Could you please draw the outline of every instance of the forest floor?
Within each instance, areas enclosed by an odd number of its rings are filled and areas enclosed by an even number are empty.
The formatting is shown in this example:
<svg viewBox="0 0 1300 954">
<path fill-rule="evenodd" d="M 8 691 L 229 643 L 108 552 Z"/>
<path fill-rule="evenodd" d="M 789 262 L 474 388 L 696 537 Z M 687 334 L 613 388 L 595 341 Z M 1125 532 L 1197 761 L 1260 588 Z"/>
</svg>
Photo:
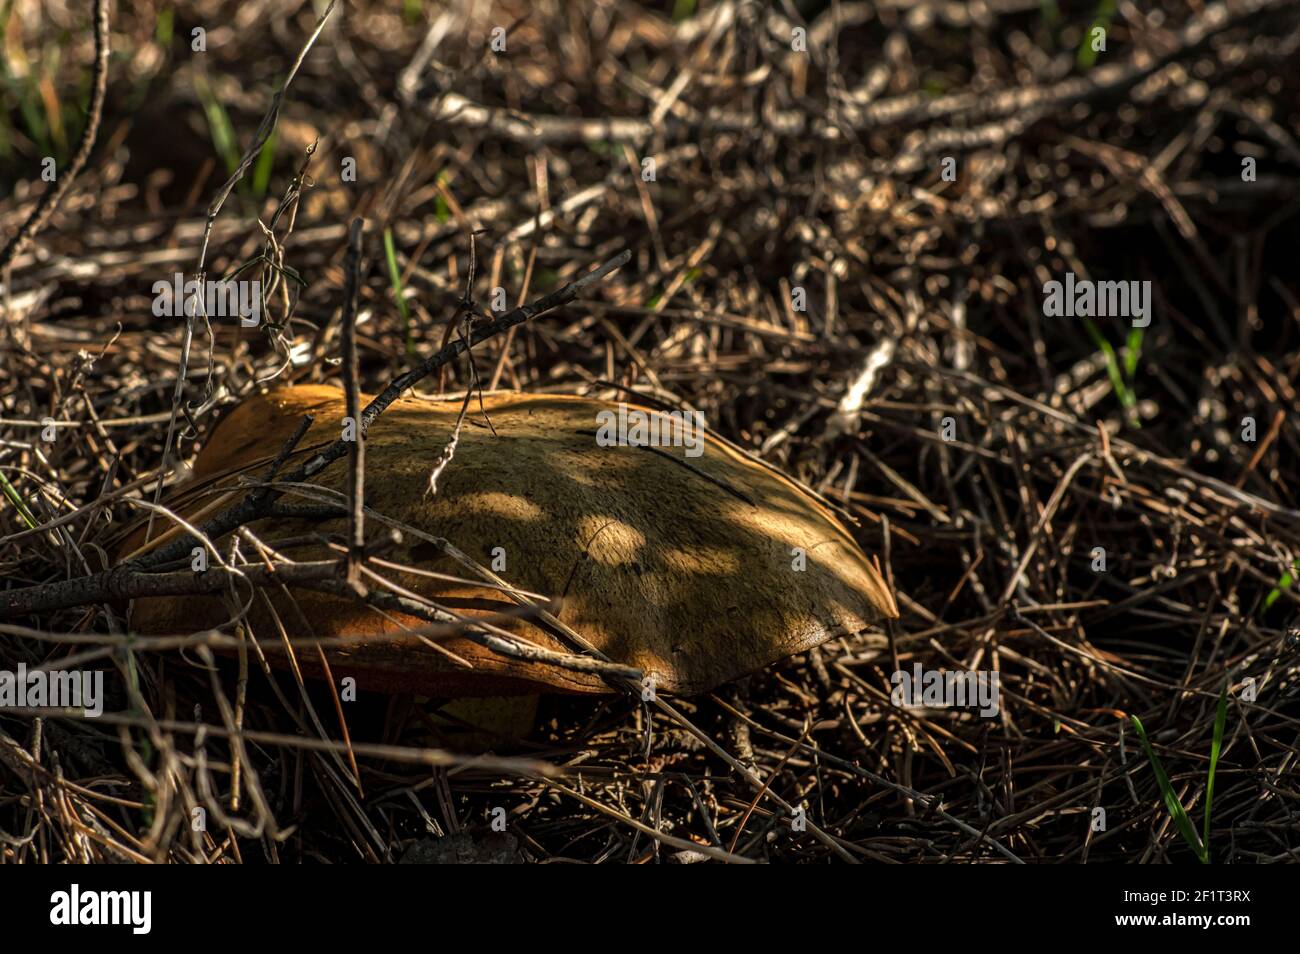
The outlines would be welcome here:
<svg viewBox="0 0 1300 954">
<path fill-rule="evenodd" d="M 104 667 L 110 689 L 102 719 L 0 709 L 0 858 L 18 861 L 395 861 L 405 857 L 553 861 L 1192 862 L 1299 861 L 1300 640 L 1288 635 L 1300 549 L 1300 394 L 1300 4 L 1284 0 L 1127 2 L 885 0 L 835 3 L 338 3 L 312 40 L 327 3 L 194 0 L 113 5 L 102 113 L 84 169 L 73 162 L 95 104 L 93 3 L 7 0 L 0 7 L 0 239 L 7 244 L 54 185 L 42 171 L 76 172 L 42 230 L 7 262 L 0 316 L 0 590 L 57 584 L 111 568 L 119 531 L 183 471 L 226 408 L 270 382 L 339 381 L 349 224 L 360 217 L 358 378 L 369 394 L 458 334 L 462 305 L 504 288 L 512 306 L 548 294 L 627 249 L 631 260 L 568 304 L 482 343 L 420 384 L 426 394 L 478 385 L 608 396 L 630 392 L 703 413 L 712 429 L 807 484 L 843 510 L 894 588 L 901 616 L 886 629 L 834 640 L 666 711 L 631 697 L 544 697 L 533 734 L 487 760 L 434 748 L 424 699 L 365 692 L 342 709 L 328 685 L 201 655 L 194 642 L 131 638 L 119 604 L 95 601 L 0 618 L 0 667 Z M 259 328 L 154 316 L 152 287 L 201 268 L 216 277 L 248 265 L 274 287 Z M 916 667 L 998 674 L 998 711 L 894 704 L 894 673 Z M 1092 281 L 1132 293 L 1091 311 L 1076 291 Z"/>
</svg>

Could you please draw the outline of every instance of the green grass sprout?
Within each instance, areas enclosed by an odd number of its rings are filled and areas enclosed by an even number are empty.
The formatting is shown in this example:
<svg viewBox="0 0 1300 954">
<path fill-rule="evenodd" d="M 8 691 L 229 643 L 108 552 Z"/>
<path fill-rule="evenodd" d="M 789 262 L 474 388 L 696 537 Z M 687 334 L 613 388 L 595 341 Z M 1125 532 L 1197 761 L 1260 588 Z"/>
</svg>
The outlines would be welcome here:
<svg viewBox="0 0 1300 954">
<path fill-rule="evenodd" d="M 1086 30 L 1077 52 L 1076 61 L 1078 66 L 1082 69 L 1089 69 L 1095 64 L 1098 53 L 1093 47 L 1091 41 L 1093 31 L 1097 29 L 1109 30 L 1116 8 L 1115 0 L 1101 0 L 1091 26 Z"/>
<path fill-rule="evenodd" d="M 1219 696 L 1213 733 L 1204 807 L 1203 833 L 1199 836 L 1188 814 L 1181 803 L 1160 760 L 1150 743 L 1141 721 L 1136 714 L 1130 717 L 1155 775 L 1157 783 L 1168 811 L 1182 837 L 1203 864 L 1210 864 L 1209 837 L 1214 786 L 1226 722 L 1227 700 L 1226 682 Z"/>
<path fill-rule="evenodd" d="M 406 349 L 408 356 L 414 356 L 415 352 L 413 337 L 413 331 L 408 308 L 404 295 L 400 269 L 397 262 L 391 227 L 384 230 L 384 249 L 391 285 L 397 304 L 398 309 L 404 324 L 406 339 Z"/>
<path fill-rule="evenodd" d="M 1125 379 L 1124 369 L 1122 369 L 1113 345 L 1107 340 L 1093 320 L 1087 318 L 1083 324 L 1089 336 L 1105 358 L 1107 373 L 1113 388 L 1123 408 L 1127 411 L 1132 411 L 1136 406 L 1136 398 L 1131 388 Z M 1126 357 L 1126 367 L 1130 365 L 1136 370 L 1136 357 Z"/>
<path fill-rule="evenodd" d="M 35 529 L 37 525 L 34 517 L 29 510 L 18 492 L 4 475 L 0 472 L 0 490 L 16 509 L 20 517 L 29 529 Z"/>
</svg>

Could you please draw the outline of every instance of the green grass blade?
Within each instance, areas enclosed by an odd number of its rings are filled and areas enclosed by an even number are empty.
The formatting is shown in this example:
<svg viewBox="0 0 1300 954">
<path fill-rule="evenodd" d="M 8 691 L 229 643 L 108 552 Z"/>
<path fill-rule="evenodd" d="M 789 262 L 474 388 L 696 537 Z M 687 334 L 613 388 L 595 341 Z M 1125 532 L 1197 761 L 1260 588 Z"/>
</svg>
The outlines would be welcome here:
<svg viewBox="0 0 1300 954">
<path fill-rule="evenodd" d="M 1225 681 L 1218 702 L 1214 727 L 1206 789 L 1202 843 L 1204 845 L 1207 862 L 1209 858 L 1209 836 L 1212 804 L 1217 766 L 1222 747 L 1227 711 L 1227 682 Z"/>
<path fill-rule="evenodd" d="M 1300 565 L 1293 565 L 1292 569 L 1283 573 L 1276 585 L 1266 596 L 1261 607 L 1261 612 L 1266 611 L 1278 600 L 1283 592 L 1291 588 L 1295 582 L 1295 576 L 1292 570 L 1300 570 Z"/>
<path fill-rule="evenodd" d="M 1131 719 L 1151 765 L 1167 808 L 1177 828 L 1184 839 L 1193 850 L 1202 863 L 1208 863 L 1208 856 L 1185 809 L 1178 799 L 1170 781 L 1159 759 L 1149 741 L 1139 718 L 1135 714 Z"/>
<path fill-rule="evenodd" d="M 19 103 L 19 111 L 24 121 L 30 138 L 36 143 L 42 155 L 49 155 L 53 153 L 53 144 L 46 125 L 44 111 L 40 101 L 39 93 L 33 83 L 23 89 Z"/>
<path fill-rule="evenodd" d="M 1135 397 L 1125 380 L 1114 348 L 1091 319 L 1085 319 L 1084 326 L 1089 336 L 1105 358 L 1107 373 L 1113 388 L 1123 407 L 1128 411 L 1137 406 Z"/>
<path fill-rule="evenodd" d="M 679 23 L 689 18 L 695 13 L 696 7 L 696 0 L 675 0 L 671 14 L 673 22 Z"/>
<path fill-rule="evenodd" d="M 232 175 L 239 168 L 241 155 L 237 145 L 237 138 L 228 113 L 202 74 L 195 74 L 195 88 L 201 102 L 215 149 L 227 168 L 227 172 Z"/>
<path fill-rule="evenodd" d="M 34 529 L 37 525 L 35 519 L 23 501 L 21 496 L 4 475 L 0 472 L 0 490 L 16 509 L 20 517 L 26 524 L 29 529 Z"/>
<path fill-rule="evenodd" d="M 1144 335 L 1144 329 L 1140 327 L 1132 327 L 1128 333 L 1124 358 L 1124 373 L 1127 380 L 1131 385 L 1138 366 L 1141 354 L 1141 348 Z"/>
<path fill-rule="evenodd" d="M 169 7 L 158 11 L 156 17 L 154 34 L 156 42 L 165 50 L 170 47 L 173 35 L 174 23 L 174 10 Z"/>
<path fill-rule="evenodd" d="M 405 300 L 400 270 L 397 262 L 391 227 L 384 230 L 384 249 L 391 285 L 404 326 L 406 338 L 406 348 L 408 356 L 413 356 L 415 352 L 409 311 Z"/>
<path fill-rule="evenodd" d="M 1077 65 L 1082 69 L 1090 69 L 1095 63 L 1098 55 L 1097 51 L 1092 48 L 1091 41 L 1093 30 L 1099 28 L 1108 31 L 1115 12 L 1116 5 L 1114 0 L 1102 0 L 1098 7 L 1093 23 L 1086 31 L 1078 49 L 1076 57 Z"/>
<path fill-rule="evenodd" d="M 254 163 L 252 178 L 252 190 L 254 198 L 260 202 L 266 196 L 273 167 L 278 135 L 278 130 L 273 129 L 265 142 Z"/>
</svg>

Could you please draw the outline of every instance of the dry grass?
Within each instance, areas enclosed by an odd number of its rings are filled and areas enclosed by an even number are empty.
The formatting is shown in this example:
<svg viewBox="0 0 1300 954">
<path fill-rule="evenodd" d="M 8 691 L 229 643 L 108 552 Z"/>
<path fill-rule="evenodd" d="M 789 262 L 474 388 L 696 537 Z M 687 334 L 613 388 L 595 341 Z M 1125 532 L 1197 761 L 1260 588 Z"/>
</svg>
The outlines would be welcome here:
<svg viewBox="0 0 1300 954">
<path fill-rule="evenodd" d="M 1127 718 L 1138 715 L 1198 829 L 1219 690 L 1230 689 L 1208 846 L 1215 862 L 1296 860 L 1299 657 L 1282 635 L 1297 599 L 1284 584 L 1300 553 L 1296 376 L 1300 371 L 1300 288 L 1296 281 L 1300 8 L 1294 1 L 1091 5 L 1024 1 L 845 3 L 800 22 L 792 8 L 713 4 L 675 26 L 662 4 L 351 5 L 336 12 L 287 91 L 270 175 L 251 174 L 227 199 L 206 254 L 211 275 L 259 258 L 263 276 L 283 275 L 262 329 L 196 322 L 179 404 L 185 322 L 151 315 L 151 284 L 199 265 L 207 207 L 229 170 L 211 131 L 224 109 L 244 148 L 313 28 L 312 6 L 202 1 L 116 10 L 106 112 L 92 159 L 40 237 L 12 263 L 0 327 L 0 472 L 42 530 L 30 533 L 12 497 L 0 501 L 0 576 L 9 590 L 108 569 L 108 543 L 155 493 L 172 419 L 181 458 L 191 458 L 220 409 L 263 382 L 337 378 L 348 221 L 366 218 L 357 328 L 360 385 L 371 393 L 455 336 L 463 295 L 483 304 L 503 285 L 512 305 L 541 296 L 628 247 L 633 260 L 585 298 L 474 347 L 478 384 L 611 395 L 615 386 L 704 411 L 712 426 L 847 507 L 896 586 L 902 616 L 891 632 L 832 642 L 708 696 L 662 703 L 545 699 L 534 738 L 495 759 L 468 759 L 431 748 L 427 703 L 368 694 L 340 709 L 328 687 L 211 656 L 204 640 L 132 641 L 119 606 L 102 603 L 0 620 L 0 667 L 109 665 L 110 715 L 97 721 L 0 712 L 0 859 L 8 861 L 387 861 L 452 832 L 481 852 L 494 807 L 505 809 L 516 850 L 533 860 L 1190 861 Z M 9 63 L 0 112 L 0 236 L 10 237 L 36 201 L 38 157 L 74 153 L 93 54 L 84 5 L 48 0 L 5 6 Z M 1140 336 L 1118 321 L 1042 317 L 1043 284 L 1065 273 L 1154 283 L 1154 319 Z M 890 674 L 915 664 L 999 671 L 1003 698 L 998 718 L 890 704 Z M 475 384 L 463 358 L 422 382 L 429 392 Z M 396 302 L 383 249 L 390 228 L 408 316 Z M 1099 16 L 1108 30 L 1106 53 L 1078 52 Z M 510 27 L 503 57 L 486 48 L 493 26 Z M 809 54 L 791 52 L 791 27 L 807 25 Z M 194 26 L 207 27 L 207 53 L 189 51 Z M 1258 160 L 1258 180 L 1242 182 L 1242 156 Z M 808 831 L 791 830 L 792 805 L 807 810 Z M 44 417 L 59 421 L 57 441 L 39 439 Z M 207 832 L 190 830 L 194 807 L 208 810 Z M 356 159 L 357 182 L 339 181 L 345 156 Z M 957 182 L 942 180 L 943 158 L 956 158 Z"/>
</svg>

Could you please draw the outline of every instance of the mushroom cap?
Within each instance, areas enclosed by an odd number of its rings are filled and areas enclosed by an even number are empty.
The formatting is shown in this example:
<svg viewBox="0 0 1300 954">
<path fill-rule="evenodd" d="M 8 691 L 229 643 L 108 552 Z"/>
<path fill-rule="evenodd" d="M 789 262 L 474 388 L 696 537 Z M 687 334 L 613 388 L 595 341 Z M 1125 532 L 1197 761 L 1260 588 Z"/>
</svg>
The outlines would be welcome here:
<svg viewBox="0 0 1300 954">
<path fill-rule="evenodd" d="M 430 494 L 430 477 L 452 434 L 462 401 L 402 397 L 373 424 L 365 439 L 366 507 L 450 543 L 485 566 L 504 555 L 500 576 L 517 588 L 559 601 L 549 611 L 611 659 L 653 673 L 657 689 L 684 694 L 699 693 L 835 637 L 855 633 L 898 611 L 878 571 L 828 508 L 799 485 L 708 432 L 699 434 L 701 454 L 680 446 L 601 446 L 596 437 L 620 405 L 575 396 L 492 392 L 472 399 L 453 455 Z M 535 691 L 610 692 L 598 675 L 504 657 L 459 636 L 439 643 L 465 661 L 460 663 L 408 631 L 428 622 L 293 586 L 288 597 L 266 590 L 280 623 L 256 599 L 247 618 L 264 652 L 283 664 L 279 624 L 292 637 L 348 637 L 347 645 L 326 650 L 333 676 L 356 675 L 360 687 L 443 695 L 495 695 Z M 170 504 L 184 516 L 212 506 L 212 488 L 233 488 L 242 473 L 259 479 L 306 413 L 315 417 L 293 460 L 338 438 L 346 408 L 340 389 L 302 384 L 245 399 L 219 423 L 196 460 L 194 479 Z M 512 610 L 518 605 L 491 583 L 470 582 L 473 575 L 436 545 L 408 534 L 386 560 L 465 579 L 459 583 L 382 568 L 383 576 L 468 618 Z M 216 597 L 156 597 L 135 601 L 131 627 L 142 633 L 177 633 L 227 623 L 232 613 Z M 345 535 L 346 521 L 273 518 L 251 525 L 265 543 L 313 534 Z M 520 637 L 552 650 L 573 651 L 540 622 L 519 619 L 502 625 Z M 315 476 L 315 484 L 346 494 L 348 463 L 344 458 Z M 294 560 L 324 560 L 331 552 L 322 545 L 293 549 Z M 318 653 L 297 651 L 301 668 L 319 674 Z M 136 551 L 144 537 L 137 531 L 124 549 L 123 558 Z M 313 503 L 287 494 L 286 503 Z M 626 403 L 628 411 L 658 412 Z"/>
</svg>

